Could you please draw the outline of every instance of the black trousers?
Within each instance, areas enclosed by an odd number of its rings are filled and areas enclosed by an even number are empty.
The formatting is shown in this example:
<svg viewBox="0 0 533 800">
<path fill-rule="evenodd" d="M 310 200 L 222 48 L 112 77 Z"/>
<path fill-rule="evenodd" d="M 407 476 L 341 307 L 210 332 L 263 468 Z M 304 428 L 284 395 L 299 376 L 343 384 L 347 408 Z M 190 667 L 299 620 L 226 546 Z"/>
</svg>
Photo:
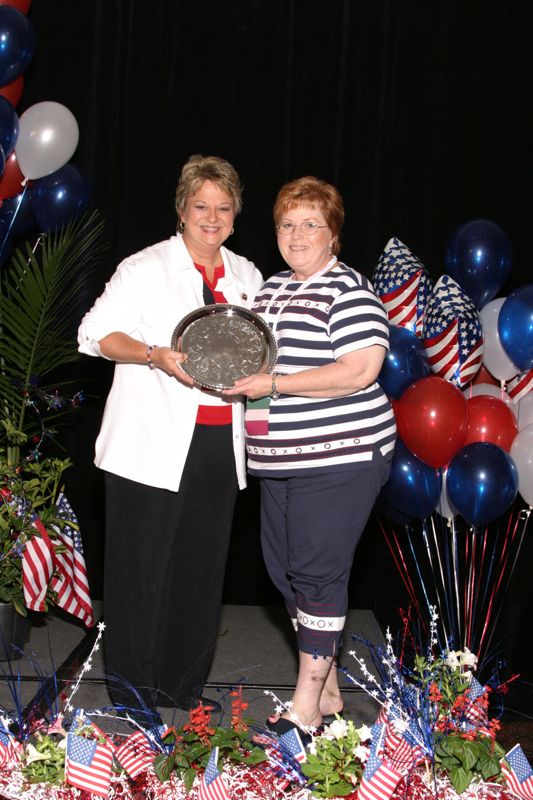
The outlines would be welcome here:
<svg viewBox="0 0 533 800">
<path fill-rule="evenodd" d="M 377 496 L 389 473 L 390 465 L 376 448 L 372 460 L 349 470 L 306 475 L 304 469 L 299 476 L 284 478 L 261 478 L 261 543 L 266 566 L 273 583 L 282 594 L 296 631 L 299 650 L 317 656 L 336 656 L 341 643 L 348 602 L 348 584 L 355 551 Z"/>
<path fill-rule="evenodd" d="M 104 590 L 105 624 L 105 661 L 111 698 L 115 704 L 134 705 L 132 692 L 111 678 L 116 676 L 134 687 L 150 707 L 157 705 L 158 697 L 184 706 L 200 695 L 211 663 L 217 632 L 226 561 L 235 502 L 238 488 L 232 442 L 232 427 L 196 425 L 179 491 L 175 492 L 148 486 L 106 473 L 106 536 Z"/>
</svg>

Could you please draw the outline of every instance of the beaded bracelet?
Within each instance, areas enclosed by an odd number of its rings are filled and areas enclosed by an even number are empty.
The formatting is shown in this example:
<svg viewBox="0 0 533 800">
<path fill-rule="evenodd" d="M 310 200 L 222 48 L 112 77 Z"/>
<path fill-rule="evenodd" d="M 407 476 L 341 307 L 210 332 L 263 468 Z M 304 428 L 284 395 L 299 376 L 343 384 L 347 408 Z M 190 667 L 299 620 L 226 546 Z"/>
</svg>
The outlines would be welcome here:
<svg viewBox="0 0 533 800">
<path fill-rule="evenodd" d="M 146 352 L 147 365 L 150 369 L 154 369 L 154 364 L 152 360 L 151 355 L 153 350 L 159 346 L 156 345 L 153 345 L 149 346 Z"/>
</svg>

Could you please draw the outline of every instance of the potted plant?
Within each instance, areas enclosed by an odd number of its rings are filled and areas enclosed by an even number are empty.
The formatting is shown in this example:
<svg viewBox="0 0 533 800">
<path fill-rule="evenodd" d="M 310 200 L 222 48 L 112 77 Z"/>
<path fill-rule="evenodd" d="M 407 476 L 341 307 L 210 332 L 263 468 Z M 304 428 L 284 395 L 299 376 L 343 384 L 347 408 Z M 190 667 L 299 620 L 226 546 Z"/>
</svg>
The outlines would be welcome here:
<svg viewBox="0 0 533 800">
<path fill-rule="evenodd" d="M 78 357 L 74 328 L 92 264 L 102 250 L 101 239 L 103 223 L 96 212 L 75 219 L 60 229 L 39 236 L 37 244 L 26 243 L 16 251 L 0 277 L 0 605 L 22 617 L 28 612 L 24 588 L 24 556 L 35 537 L 53 548 L 54 556 L 61 553 L 61 530 L 66 524 L 75 525 L 71 514 L 57 507 L 63 473 L 72 462 L 43 453 L 48 441 L 55 433 L 49 425 L 66 419 L 67 406 L 76 402 L 76 394 L 68 404 L 63 396 L 71 382 L 64 372 Z M 39 610 L 47 610 L 56 600 L 50 575 Z M 7 621 L 3 627 L 5 636 L 9 641 L 10 631 Z"/>
</svg>

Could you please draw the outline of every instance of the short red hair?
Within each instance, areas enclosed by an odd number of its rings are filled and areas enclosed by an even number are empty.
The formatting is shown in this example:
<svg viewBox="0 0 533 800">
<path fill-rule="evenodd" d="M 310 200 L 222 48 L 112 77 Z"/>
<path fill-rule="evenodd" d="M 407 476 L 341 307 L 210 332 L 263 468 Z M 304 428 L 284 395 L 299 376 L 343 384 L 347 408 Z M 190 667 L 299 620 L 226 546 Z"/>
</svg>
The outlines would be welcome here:
<svg viewBox="0 0 533 800">
<path fill-rule="evenodd" d="M 277 227 L 288 210 L 299 206 L 306 205 L 321 211 L 333 236 L 332 253 L 337 256 L 340 251 L 340 232 L 345 218 L 342 198 L 336 187 L 325 181 L 312 176 L 306 176 L 294 180 L 283 185 L 277 195 L 273 210 L 274 223 Z"/>
</svg>

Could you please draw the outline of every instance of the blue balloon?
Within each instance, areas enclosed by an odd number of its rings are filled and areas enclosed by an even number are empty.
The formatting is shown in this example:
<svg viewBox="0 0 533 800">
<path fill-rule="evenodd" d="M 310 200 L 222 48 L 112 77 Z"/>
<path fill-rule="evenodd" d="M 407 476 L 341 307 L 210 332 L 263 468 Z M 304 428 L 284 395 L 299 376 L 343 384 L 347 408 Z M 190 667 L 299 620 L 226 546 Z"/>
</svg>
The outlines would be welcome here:
<svg viewBox="0 0 533 800">
<path fill-rule="evenodd" d="M 8 5 L 0 5 L 0 87 L 5 86 L 15 80 L 25 71 L 32 59 L 35 51 L 36 40 L 33 26 L 26 16 L 17 9 Z"/>
<path fill-rule="evenodd" d="M 396 443 L 394 456 L 389 477 L 381 493 L 385 501 L 405 515 L 421 519 L 429 516 L 437 504 L 440 498 L 442 482 L 440 471 L 424 463 L 408 450 L 399 438 Z"/>
<path fill-rule="evenodd" d="M 32 208 L 29 190 L 25 190 L 15 197 L 3 200 L 0 207 L 0 237 L 3 237 L 7 231 L 10 235 L 22 233 L 26 231 L 35 225 L 35 220 Z"/>
<path fill-rule="evenodd" d="M 456 280 L 474 302 L 477 307 L 481 308 L 493 298 L 509 278 L 512 262 L 512 249 L 510 239 L 500 226 L 489 220 L 479 219 L 467 222 L 459 226 L 452 234 L 447 245 L 445 259 L 447 273 Z"/>
<path fill-rule="evenodd" d="M 533 284 L 529 284 L 519 288 L 509 295 L 503 304 L 498 315 L 498 335 L 503 348 L 511 360 L 522 372 L 533 368 Z"/>
<path fill-rule="evenodd" d="M 421 340 L 417 337 L 415 333 L 403 327 L 391 325 L 389 335 L 389 349 L 382 366 L 378 380 L 387 395 L 396 399 L 400 398 L 404 390 L 413 383 L 421 378 L 426 377 L 430 374 L 430 369 Z"/>
<path fill-rule="evenodd" d="M 455 455 L 448 468 L 447 479 L 447 487 L 449 498 L 459 514 L 472 525 L 484 525 L 504 514 L 516 497 L 518 490 L 518 473 L 514 462 L 507 452 L 495 444 L 484 442 L 478 442 L 466 446 Z"/>
<path fill-rule="evenodd" d="M 10 102 L 4 97 L 0 95 L 0 145 L 4 152 L 6 159 L 10 156 L 14 149 L 18 135 L 19 127 L 19 123 L 18 116 Z"/>
<path fill-rule="evenodd" d="M 71 164 L 66 164 L 57 171 L 37 180 L 32 181 L 30 193 L 32 206 L 36 221 L 41 230 L 45 232 L 68 223 L 71 219 L 86 210 L 89 202 L 89 194 L 88 185 L 84 177 L 78 168 Z"/>
</svg>

